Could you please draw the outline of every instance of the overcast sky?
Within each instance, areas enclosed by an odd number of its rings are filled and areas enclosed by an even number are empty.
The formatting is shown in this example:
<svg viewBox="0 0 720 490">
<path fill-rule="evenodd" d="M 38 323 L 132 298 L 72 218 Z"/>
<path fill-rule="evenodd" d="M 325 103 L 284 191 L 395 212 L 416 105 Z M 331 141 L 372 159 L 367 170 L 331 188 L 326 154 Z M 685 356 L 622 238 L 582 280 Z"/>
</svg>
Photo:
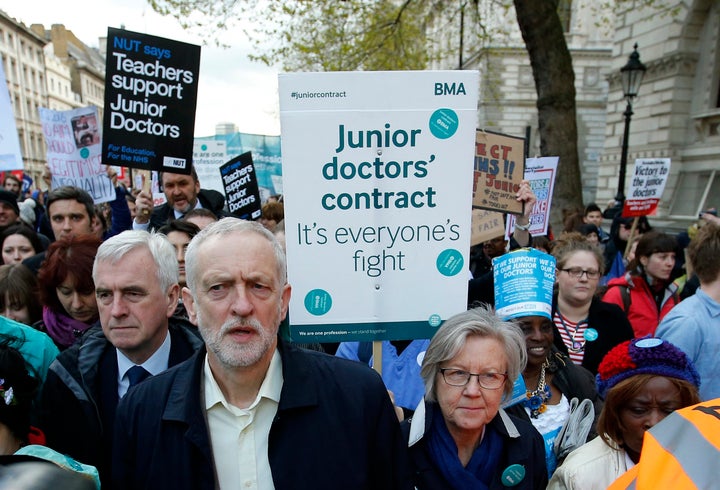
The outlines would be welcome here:
<svg viewBox="0 0 720 490">
<path fill-rule="evenodd" d="M 236 123 L 240 132 L 259 134 L 276 135 L 280 134 L 277 86 L 277 70 L 248 60 L 246 55 L 251 46 L 239 28 L 230 33 L 226 33 L 221 40 L 231 48 L 220 48 L 213 46 L 202 46 L 195 136 L 208 136 L 215 133 L 215 124 L 222 122 Z M 182 29 L 173 18 L 160 16 L 151 9 L 145 0 L 98 0 L 91 2 L 76 0 L 16 0 L 12 2 L 4 1 L 1 7 L 6 13 L 29 26 L 37 22 L 48 28 L 53 24 L 63 24 L 88 46 L 97 47 L 99 38 L 107 36 L 107 27 L 124 27 L 129 30 L 201 45 L 202 40 Z"/>
</svg>

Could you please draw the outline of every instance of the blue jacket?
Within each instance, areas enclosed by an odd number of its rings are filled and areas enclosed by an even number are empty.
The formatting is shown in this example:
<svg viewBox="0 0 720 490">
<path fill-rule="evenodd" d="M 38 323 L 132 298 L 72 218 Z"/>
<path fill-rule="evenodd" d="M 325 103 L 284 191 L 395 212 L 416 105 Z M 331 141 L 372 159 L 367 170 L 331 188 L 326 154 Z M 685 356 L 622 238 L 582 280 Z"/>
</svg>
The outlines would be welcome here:
<svg viewBox="0 0 720 490">
<path fill-rule="evenodd" d="M 389 341 L 382 341 L 382 377 L 387 389 L 393 392 L 396 405 L 412 412 L 424 396 L 425 388 L 420 372 L 422 361 L 430 341 L 426 339 L 414 339 L 399 355 L 395 346 Z M 338 348 L 335 355 L 342 358 L 363 362 L 371 367 L 373 363 L 372 350 L 372 343 L 348 342 L 342 342 Z M 366 360 L 359 349 L 369 347 L 369 356 Z"/>
<path fill-rule="evenodd" d="M 399 424 L 380 377 L 365 366 L 321 353 L 299 349 L 280 340 L 279 345 L 284 383 L 277 413 L 270 429 L 268 455 L 275 489 L 410 489 L 406 458 Z M 201 351 L 186 362 L 138 385 L 122 399 L 117 411 L 113 466 L 113 488 L 193 490 L 205 489 L 214 490 L 216 485 L 212 452 L 201 394 L 205 350 Z"/>
</svg>

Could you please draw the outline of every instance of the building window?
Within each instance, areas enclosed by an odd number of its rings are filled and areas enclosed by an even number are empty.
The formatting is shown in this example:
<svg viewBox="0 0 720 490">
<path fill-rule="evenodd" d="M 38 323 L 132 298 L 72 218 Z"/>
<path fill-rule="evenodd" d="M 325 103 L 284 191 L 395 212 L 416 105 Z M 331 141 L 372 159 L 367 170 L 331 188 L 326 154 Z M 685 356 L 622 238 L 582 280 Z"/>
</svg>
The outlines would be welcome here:
<svg viewBox="0 0 720 490">
<path fill-rule="evenodd" d="M 27 158 L 26 146 L 23 132 L 20 128 L 18 131 L 18 137 L 20 144 L 21 149 L 21 153 Z"/>
<path fill-rule="evenodd" d="M 720 171 L 712 170 L 689 172 L 681 172 L 675 190 L 675 194 L 670 211 L 670 215 L 679 218 L 696 218 L 700 212 L 711 207 L 720 208 Z"/>
</svg>

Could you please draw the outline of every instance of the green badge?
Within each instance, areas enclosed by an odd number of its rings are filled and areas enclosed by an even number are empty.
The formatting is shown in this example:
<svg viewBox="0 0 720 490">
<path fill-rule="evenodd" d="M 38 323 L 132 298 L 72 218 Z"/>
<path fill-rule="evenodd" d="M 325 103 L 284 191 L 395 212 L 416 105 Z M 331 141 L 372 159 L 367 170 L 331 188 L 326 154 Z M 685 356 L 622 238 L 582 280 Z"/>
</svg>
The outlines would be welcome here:
<svg viewBox="0 0 720 490">
<path fill-rule="evenodd" d="M 446 249 L 439 254 L 436 261 L 436 266 L 439 272 L 445 276 L 453 276 L 459 273 L 463 268 L 464 261 L 462 255 L 458 250 L 452 249 Z"/>
<path fill-rule="evenodd" d="M 332 297 L 327 291 L 320 289 L 314 289 L 307 293 L 304 300 L 304 304 L 307 311 L 312 315 L 319 316 L 326 314 L 332 308 Z"/>
<path fill-rule="evenodd" d="M 505 469 L 502 473 L 501 480 L 504 486 L 515 486 L 519 484 L 524 478 L 526 473 L 524 466 L 517 464 L 513 464 Z"/>
<path fill-rule="evenodd" d="M 437 110 L 431 115 L 429 123 L 429 129 L 434 136 L 439 139 L 447 139 L 454 135 L 458 128 L 459 123 L 459 119 L 456 113 L 452 109 L 446 108 L 442 108 Z"/>
</svg>

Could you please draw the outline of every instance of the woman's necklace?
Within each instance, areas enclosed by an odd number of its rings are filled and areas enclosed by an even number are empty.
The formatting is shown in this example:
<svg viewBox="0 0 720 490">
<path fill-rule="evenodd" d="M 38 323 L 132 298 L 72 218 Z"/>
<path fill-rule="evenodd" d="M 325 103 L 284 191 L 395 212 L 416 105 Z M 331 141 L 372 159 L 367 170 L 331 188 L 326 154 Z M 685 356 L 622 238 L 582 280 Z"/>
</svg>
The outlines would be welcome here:
<svg viewBox="0 0 720 490">
<path fill-rule="evenodd" d="M 525 406 L 529 408 L 531 418 L 538 418 L 540 414 L 546 412 L 546 404 L 549 400 L 551 396 L 550 386 L 545 383 L 546 368 L 549 367 L 549 359 L 546 359 L 542 364 L 537 388 L 533 391 L 527 391 L 526 394 L 527 399 L 523 402 Z"/>
<path fill-rule="evenodd" d="M 582 352 L 584 350 L 586 342 L 584 338 L 580 341 L 576 339 L 576 336 L 581 329 L 581 327 L 584 321 L 578 322 L 575 326 L 573 333 L 571 334 L 569 329 L 566 324 L 562 314 L 558 309 L 557 315 L 564 330 L 571 342 L 571 345 L 567 347 L 569 351 L 576 353 Z"/>
</svg>

